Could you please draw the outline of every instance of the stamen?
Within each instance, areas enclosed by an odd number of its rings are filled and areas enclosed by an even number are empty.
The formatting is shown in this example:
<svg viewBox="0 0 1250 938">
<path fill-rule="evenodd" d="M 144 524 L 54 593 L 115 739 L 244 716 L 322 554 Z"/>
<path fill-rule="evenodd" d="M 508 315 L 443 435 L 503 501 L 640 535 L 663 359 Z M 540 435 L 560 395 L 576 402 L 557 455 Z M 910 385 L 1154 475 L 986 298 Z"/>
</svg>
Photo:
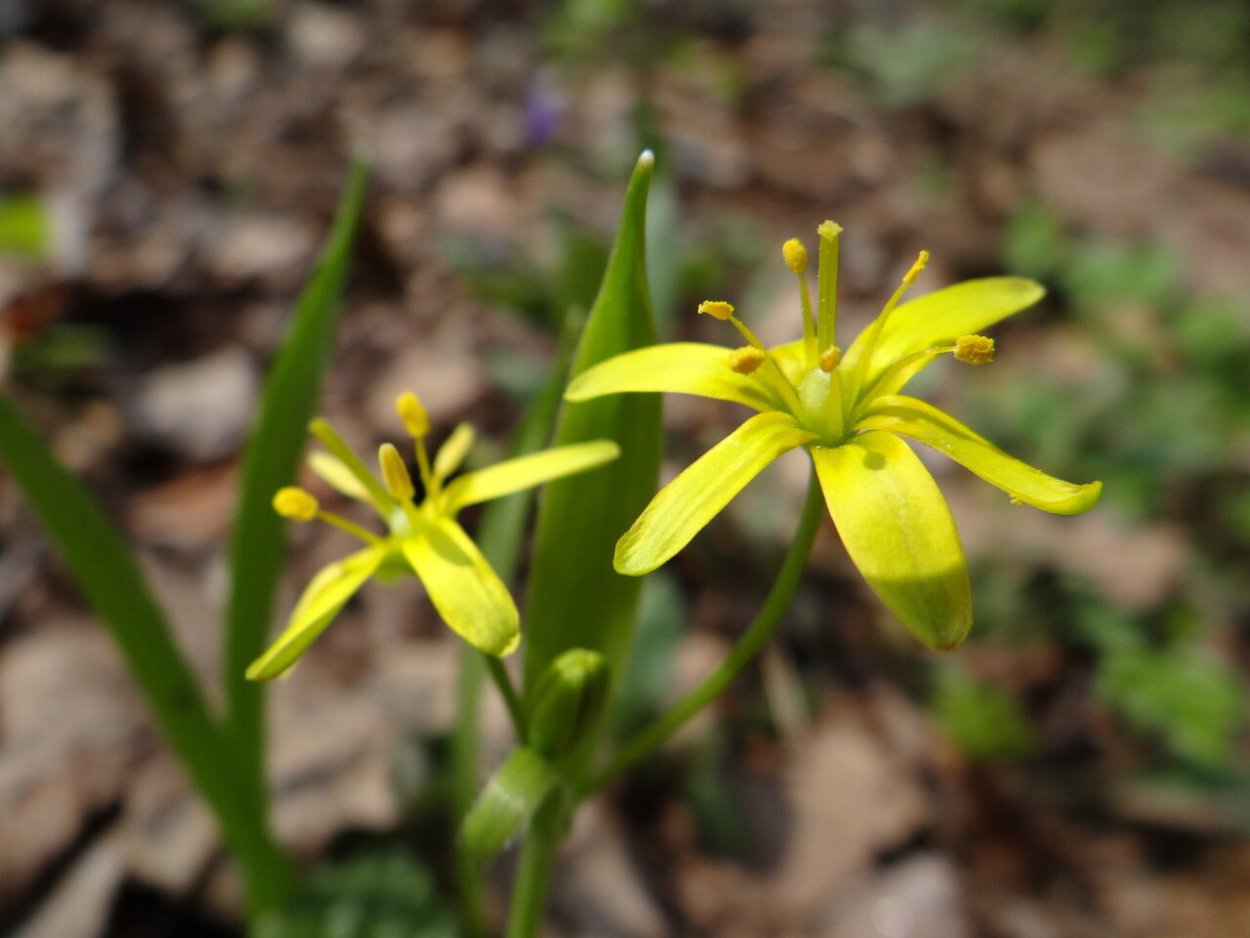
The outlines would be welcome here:
<svg viewBox="0 0 1250 938">
<path fill-rule="evenodd" d="M 767 356 L 763 350 L 750 345 L 733 350 L 729 355 L 729 366 L 736 374 L 747 375 L 754 373 L 764 362 Z"/>
<path fill-rule="evenodd" d="M 413 392 L 403 392 L 396 398 L 396 411 L 404 425 L 407 432 L 415 439 L 421 439 L 430 433 L 431 425 L 428 412 Z"/>
<path fill-rule="evenodd" d="M 764 351 L 763 343 L 734 315 L 735 309 L 729 302 L 707 300 L 700 303 L 697 309 L 698 313 L 709 315 L 721 321 L 728 321 L 740 332 L 749 344 Z"/>
<path fill-rule="evenodd" d="M 842 228 L 829 219 L 819 225 L 817 231 L 820 239 L 818 269 L 817 348 L 824 349 L 835 345 L 836 321 L 836 304 L 839 239 Z"/>
<path fill-rule="evenodd" d="M 783 244 L 782 250 L 785 263 L 794 273 L 801 275 L 806 271 L 808 264 L 808 253 L 802 242 L 796 238 L 791 238 Z"/>
<path fill-rule="evenodd" d="M 341 529 L 367 543 L 377 545 L 382 543 L 381 539 L 341 516 L 320 510 L 318 499 L 310 493 L 299 487 L 289 486 L 279 489 L 272 501 L 273 507 L 279 515 L 294 520 L 304 522 L 317 519 Z"/>
<path fill-rule="evenodd" d="M 782 252 L 785 263 L 798 277 L 802 310 L 802 320 L 805 363 L 809 368 L 817 362 L 817 345 L 815 329 L 813 323 L 810 293 L 805 274 L 809 260 L 806 248 L 798 238 L 792 238 L 784 242 Z"/>
<path fill-rule="evenodd" d="M 837 346 L 831 346 L 820 354 L 818 362 L 819 368 L 826 373 L 832 373 L 841 360 L 842 352 Z"/>
<path fill-rule="evenodd" d="M 275 511 L 283 517 L 293 520 L 304 522 L 316 519 L 319 509 L 319 503 L 315 496 L 301 488 L 292 486 L 280 488 L 273 498 L 272 504 Z"/>
<path fill-rule="evenodd" d="M 309 425 L 309 429 L 326 447 L 352 474 L 368 494 L 368 501 L 385 521 L 394 505 L 394 500 L 359 458 L 346 444 L 323 418 L 314 418 Z"/>
<path fill-rule="evenodd" d="M 732 320 L 735 309 L 733 305 L 727 302 L 706 300 L 700 303 L 697 310 L 699 314 L 705 314 L 722 321 Z"/>
<path fill-rule="evenodd" d="M 960 337 L 955 343 L 954 356 L 959 361 L 973 365 L 983 365 L 993 361 L 995 352 L 995 341 L 987 336 L 973 334 Z"/>
<path fill-rule="evenodd" d="M 434 476 L 440 480 L 445 479 L 457 470 L 465 458 L 474 440 L 474 429 L 467 423 L 462 423 L 457 426 L 448 439 L 439 450 L 435 456 L 433 471 Z"/>
<path fill-rule="evenodd" d="M 863 383 L 868 372 L 886 321 L 907 290 L 915 281 L 926 266 L 930 256 L 928 251 L 922 250 L 918 254 L 917 259 L 904 276 L 900 284 L 869 328 L 864 348 L 857 361 L 852 386 L 863 388 Z M 859 393 L 858 402 L 866 399 L 866 393 Z"/>
<path fill-rule="evenodd" d="M 415 489 L 411 477 L 398 451 L 393 444 L 385 443 L 379 449 L 378 457 L 383 483 L 391 496 L 402 503 L 407 503 L 414 497 Z"/>
<path fill-rule="evenodd" d="M 742 335 L 749 345 L 761 354 L 761 364 L 767 366 L 769 382 L 789 407 L 796 409 L 801 406 L 795 389 L 763 344 L 746 325 L 734 315 L 734 308 L 730 303 L 719 301 L 704 301 L 699 305 L 698 312 L 711 315 L 720 320 L 730 322 Z"/>
</svg>

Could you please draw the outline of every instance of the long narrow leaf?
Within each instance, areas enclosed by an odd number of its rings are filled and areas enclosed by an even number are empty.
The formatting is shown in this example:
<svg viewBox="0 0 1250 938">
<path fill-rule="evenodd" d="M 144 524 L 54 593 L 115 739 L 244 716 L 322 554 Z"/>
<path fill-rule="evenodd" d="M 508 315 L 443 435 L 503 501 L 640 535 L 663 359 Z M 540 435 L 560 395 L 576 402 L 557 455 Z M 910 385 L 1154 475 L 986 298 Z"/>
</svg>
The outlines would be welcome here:
<svg viewBox="0 0 1250 938">
<path fill-rule="evenodd" d="M 654 494 L 660 459 L 660 403 L 657 395 L 619 395 L 563 406 L 554 442 L 562 445 L 597 439 L 615 440 L 621 447 L 622 457 L 597 471 L 554 482 L 544 490 L 538 522 L 526 613 L 523 619 L 525 681 L 528 689 L 559 654 L 575 646 L 603 653 L 613 673 L 619 675 L 630 640 L 640 580 L 619 575 L 611 568 L 614 544 Z M 656 336 L 645 267 L 645 224 L 647 193 L 653 165 L 651 154 L 645 152 L 638 162 L 626 194 L 621 221 L 600 292 L 585 327 L 572 370 L 574 375 L 615 354 L 654 343 Z"/>
<path fill-rule="evenodd" d="M 216 815 L 226 837 L 250 874 L 265 876 L 259 867 L 272 866 L 274 895 L 280 890 L 281 862 L 265 836 L 262 822 L 250 803 L 237 797 L 239 782 L 226 742 L 213 719 L 198 683 L 172 637 L 168 622 L 157 604 L 122 535 L 81 482 L 61 466 L 37 431 L 6 398 L 0 395 L 0 457 L 43 524 L 96 615 L 110 631 L 164 735 Z M 269 887 L 249 881 L 249 897 L 254 907 L 276 898 L 257 894 Z"/>
<path fill-rule="evenodd" d="M 223 661 L 227 704 L 227 728 L 246 788 L 240 794 L 253 802 L 261 813 L 265 812 L 263 685 L 245 680 L 246 667 L 262 652 L 271 622 L 276 588 L 284 557 L 285 522 L 276 515 L 270 504 L 274 492 L 294 479 L 333 344 L 352 245 L 362 211 L 367 181 L 367 168 L 359 161 L 353 168 L 333 227 L 314 272 L 298 299 L 289 333 L 270 370 L 258 417 L 245 454 L 242 481 L 230 552 L 231 585 Z"/>
</svg>

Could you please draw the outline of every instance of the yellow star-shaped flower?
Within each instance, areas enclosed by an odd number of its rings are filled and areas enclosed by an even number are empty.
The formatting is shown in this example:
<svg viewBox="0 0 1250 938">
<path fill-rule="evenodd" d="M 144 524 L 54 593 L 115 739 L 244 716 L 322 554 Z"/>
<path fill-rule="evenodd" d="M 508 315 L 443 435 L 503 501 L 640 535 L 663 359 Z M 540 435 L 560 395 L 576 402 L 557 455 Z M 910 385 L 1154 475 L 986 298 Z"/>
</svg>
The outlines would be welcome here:
<svg viewBox="0 0 1250 938">
<path fill-rule="evenodd" d="M 519 614 L 509 592 L 455 518 L 461 509 L 599 466 L 620 454 L 615 442 L 599 441 L 560 447 L 513 459 L 447 480 L 459 468 L 473 441 L 473 430 L 467 423 L 458 426 L 430 462 L 424 442 L 431 425 L 425 410 L 413 393 L 404 393 L 397 400 L 397 413 L 412 438 L 424 498 L 415 503 L 416 487 L 398 450 L 389 443 L 379 448 L 379 476 L 371 473 L 324 419 L 313 420 L 310 430 L 328 450 L 311 455 L 310 467 L 338 492 L 369 504 L 389 527 L 386 536 L 376 535 L 339 516 L 322 510 L 314 495 L 293 486 L 279 491 L 272 502 L 277 513 L 298 521 L 321 519 L 358 537 L 366 547 L 322 569 L 305 588 L 282 635 L 247 670 L 249 680 L 266 680 L 288 671 L 370 576 L 409 572 L 419 577 L 441 618 L 470 645 L 499 658 L 513 652 L 519 641 Z"/>
<path fill-rule="evenodd" d="M 993 341 L 975 333 L 1035 303 L 1044 293 L 1037 283 L 1012 276 L 966 281 L 900 305 L 900 300 L 928 261 L 923 252 L 878 316 L 844 352 L 835 344 L 837 256 L 840 228 L 828 220 L 820 226 L 816 322 L 806 282 L 807 251 L 796 238 L 785 243 L 782 257 L 799 279 L 803 316 L 803 339 L 767 350 L 724 301 L 706 301 L 699 311 L 733 324 L 748 343 L 736 350 L 700 343 L 672 343 L 625 353 L 585 371 L 572 382 L 565 397 L 573 402 L 626 391 L 689 393 L 743 404 L 758 412 L 663 488 L 616 545 L 615 569 L 631 576 L 650 572 L 674 556 L 763 468 L 783 453 L 801 446 L 810 454 L 827 506 L 850 556 L 881 600 L 926 644 L 940 649 L 958 646 L 971 626 L 971 598 L 965 557 L 949 508 L 928 470 L 901 437 L 933 447 L 1009 494 L 1012 501 L 1063 514 L 1083 513 L 1098 501 L 1102 484 L 1077 485 L 1056 479 L 1011 457 L 950 416 L 920 400 L 900 393 L 908 381 L 935 359 L 948 354 L 969 364 L 984 364 L 993 358 Z"/>
</svg>

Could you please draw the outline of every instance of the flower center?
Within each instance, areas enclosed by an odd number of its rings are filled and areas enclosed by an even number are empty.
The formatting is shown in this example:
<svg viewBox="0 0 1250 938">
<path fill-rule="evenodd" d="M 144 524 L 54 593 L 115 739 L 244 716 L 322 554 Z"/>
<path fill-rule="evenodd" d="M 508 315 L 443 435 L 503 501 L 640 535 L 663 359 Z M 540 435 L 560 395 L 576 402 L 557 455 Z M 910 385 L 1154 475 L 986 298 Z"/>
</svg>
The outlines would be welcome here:
<svg viewBox="0 0 1250 938">
<path fill-rule="evenodd" d="M 806 429 L 818 435 L 823 445 L 835 446 L 844 441 L 847 427 L 842 410 L 838 375 L 836 370 L 830 374 L 817 367 L 805 370 L 797 388 L 800 408 L 794 415 L 799 423 Z"/>
</svg>

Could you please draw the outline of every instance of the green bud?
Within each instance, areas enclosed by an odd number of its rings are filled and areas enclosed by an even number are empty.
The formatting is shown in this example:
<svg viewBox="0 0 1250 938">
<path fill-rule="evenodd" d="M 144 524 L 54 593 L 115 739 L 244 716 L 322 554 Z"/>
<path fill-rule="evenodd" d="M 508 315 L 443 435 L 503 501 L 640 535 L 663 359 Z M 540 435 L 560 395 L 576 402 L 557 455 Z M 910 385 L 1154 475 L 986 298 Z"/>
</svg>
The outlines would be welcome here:
<svg viewBox="0 0 1250 938">
<path fill-rule="evenodd" d="M 610 682 L 610 672 L 604 657 L 597 652 L 576 648 L 565 652 L 553 661 L 539 678 L 530 700 L 528 724 L 530 745 L 538 752 L 550 758 L 563 756 L 579 746 L 597 721 L 607 701 Z"/>
</svg>

